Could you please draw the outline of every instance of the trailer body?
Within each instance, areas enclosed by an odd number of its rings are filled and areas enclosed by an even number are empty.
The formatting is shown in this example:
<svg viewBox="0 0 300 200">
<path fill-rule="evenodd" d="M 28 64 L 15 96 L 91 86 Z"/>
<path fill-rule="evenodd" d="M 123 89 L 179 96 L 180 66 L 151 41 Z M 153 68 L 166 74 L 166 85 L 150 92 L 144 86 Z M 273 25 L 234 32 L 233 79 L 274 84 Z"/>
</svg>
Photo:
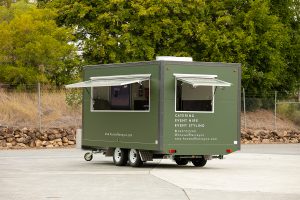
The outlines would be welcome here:
<svg viewBox="0 0 300 200">
<path fill-rule="evenodd" d="M 155 155 L 189 156 L 206 155 L 225 155 L 240 149 L 240 102 L 241 74 L 240 64 L 232 63 L 181 62 L 171 61 L 152 61 L 145 62 L 97 65 L 84 67 L 84 82 L 80 83 L 85 89 L 83 90 L 82 149 L 107 149 L 111 148 L 134 149 L 151 152 Z M 98 79 L 101 83 L 101 87 L 92 86 Z M 98 109 L 93 108 L 98 104 Z M 106 83 L 106 76 L 109 80 Z M 127 80 L 129 84 L 125 84 Z"/>
</svg>

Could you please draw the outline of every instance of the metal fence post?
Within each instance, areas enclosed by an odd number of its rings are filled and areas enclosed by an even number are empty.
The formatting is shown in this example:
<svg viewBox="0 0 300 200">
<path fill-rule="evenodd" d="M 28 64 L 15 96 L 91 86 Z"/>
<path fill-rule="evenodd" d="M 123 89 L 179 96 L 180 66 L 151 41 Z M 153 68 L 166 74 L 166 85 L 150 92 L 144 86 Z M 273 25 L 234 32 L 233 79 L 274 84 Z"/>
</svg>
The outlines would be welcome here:
<svg viewBox="0 0 300 200">
<path fill-rule="evenodd" d="M 38 83 L 38 116 L 39 120 L 38 118 L 39 126 L 39 131 L 41 131 L 41 94 L 40 87 L 40 83 Z"/>
<path fill-rule="evenodd" d="M 277 129 L 277 125 L 276 121 L 277 115 L 277 91 L 275 91 L 274 100 L 275 101 L 274 104 L 274 127 L 276 131 Z"/>
<path fill-rule="evenodd" d="M 243 101 L 244 115 L 244 129 L 246 129 L 246 111 L 245 98 L 245 90 L 243 87 Z"/>
</svg>

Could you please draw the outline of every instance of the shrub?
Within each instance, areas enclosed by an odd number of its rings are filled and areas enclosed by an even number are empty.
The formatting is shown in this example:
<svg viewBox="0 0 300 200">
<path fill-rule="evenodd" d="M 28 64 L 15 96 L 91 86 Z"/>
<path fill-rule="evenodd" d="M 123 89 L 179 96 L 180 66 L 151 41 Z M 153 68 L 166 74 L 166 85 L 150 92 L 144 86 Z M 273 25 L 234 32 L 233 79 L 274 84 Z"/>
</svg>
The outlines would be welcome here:
<svg viewBox="0 0 300 200">
<path fill-rule="evenodd" d="M 282 103 L 277 105 L 277 112 L 278 114 L 287 118 L 293 121 L 295 124 L 300 125 L 300 103 Z"/>
<path fill-rule="evenodd" d="M 65 100 L 67 104 L 68 105 L 75 108 L 76 107 L 80 105 L 81 105 L 82 101 L 82 93 L 81 89 L 71 89 L 66 92 L 66 96 Z"/>
</svg>

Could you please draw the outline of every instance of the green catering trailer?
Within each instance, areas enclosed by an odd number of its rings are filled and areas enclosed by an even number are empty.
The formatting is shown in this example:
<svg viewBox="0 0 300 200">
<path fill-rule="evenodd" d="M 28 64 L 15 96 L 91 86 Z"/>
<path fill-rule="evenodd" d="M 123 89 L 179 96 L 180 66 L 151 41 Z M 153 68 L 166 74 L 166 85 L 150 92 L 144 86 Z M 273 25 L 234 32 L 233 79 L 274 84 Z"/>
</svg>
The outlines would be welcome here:
<svg viewBox="0 0 300 200">
<path fill-rule="evenodd" d="M 115 165 L 120 166 L 129 164 L 134 167 L 141 166 L 144 162 L 156 159 L 171 158 L 179 165 L 185 165 L 192 161 L 194 166 L 203 167 L 207 161 L 216 158 L 222 159 L 226 155 L 240 149 L 240 105 L 241 69 L 240 64 L 232 63 L 195 62 L 185 57 L 160 57 L 155 61 L 129 63 L 94 65 L 84 67 L 83 74 L 84 81 L 65 86 L 69 88 L 83 88 L 83 104 L 82 135 L 81 148 L 87 150 L 92 150 L 84 155 L 87 161 L 92 159 L 94 153 L 103 153 L 107 156 L 112 156 Z"/>
</svg>

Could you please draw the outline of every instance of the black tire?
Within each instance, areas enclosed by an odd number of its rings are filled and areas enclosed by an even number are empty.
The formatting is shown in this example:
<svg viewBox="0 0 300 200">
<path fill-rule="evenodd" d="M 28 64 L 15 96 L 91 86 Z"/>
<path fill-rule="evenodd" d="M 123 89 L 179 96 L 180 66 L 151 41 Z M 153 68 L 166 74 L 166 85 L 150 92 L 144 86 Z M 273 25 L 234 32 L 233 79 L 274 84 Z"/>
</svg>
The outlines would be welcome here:
<svg viewBox="0 0 300 200">
<path fill-rule="evenodd" d="M 193 165 L 196 167 L 202 167 L 206 165 L 207 161 L 205 158 L 196 158 L 192 160 Z"/>
<path fill-rule="evenodd" d="M 125 149 L 119 148 L 115 148 L 113 156 L 113 161 L 116 166 L 122 166 L 126 165 L 128 161 L 127 150 Z"/>
<path fill-rule="evenodd" d="M 140 156 L 139 151 L 135 149 L 130 149 L 128 153 L 128 159 L 130 166 L 134 167 L 138 167 L 142 165 L 143 163 Z"/>
<path fill-rule="evenodd" d="M 183 158 L 176 158 L 174 159 L 177 164 L 177 165 L 182 166 L 183 165 L 187 165 L 188 164 L 188 160 Z"/>
<path fill-rule="evenodd" d="M 84 159 L 87 161 L 91 161 L 93 158 L 93 154 L 90 152 L 88 152 L 84 154 Z"/>
</svg>

